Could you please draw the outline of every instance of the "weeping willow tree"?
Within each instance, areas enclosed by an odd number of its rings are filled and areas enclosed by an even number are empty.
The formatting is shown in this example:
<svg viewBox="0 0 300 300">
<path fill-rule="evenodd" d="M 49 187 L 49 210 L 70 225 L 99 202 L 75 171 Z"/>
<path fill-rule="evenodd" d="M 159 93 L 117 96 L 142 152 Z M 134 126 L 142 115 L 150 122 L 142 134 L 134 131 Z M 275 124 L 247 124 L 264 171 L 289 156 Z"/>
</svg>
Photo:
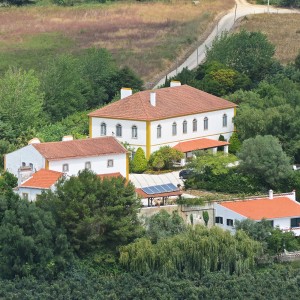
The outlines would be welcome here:
<svg viewBox="0 0 300 300">
<path fill-rule="evenodd" d="M 262 250 L 261 244 L 248 237 L 242 230 L 233 235 L 217 227 L 210 229 L 203 226 L 195 226 L 195 228 L 174 236 L 159 240 L 157 244 L 153 244 L 149 239 L 145 238 L 139 239 L 133 243 L 120 248 L 120 263 L 129 270 L 144 273 L 150 271 L 158 271 L 166 274 L 170 274 L 175 271 L 197 272 L 203 275 L 208 272 L 223 271 L 230 274 L 235 273 L 240 274 L 255 266 L 255 259 L 261 254 Z"/>
</svg>

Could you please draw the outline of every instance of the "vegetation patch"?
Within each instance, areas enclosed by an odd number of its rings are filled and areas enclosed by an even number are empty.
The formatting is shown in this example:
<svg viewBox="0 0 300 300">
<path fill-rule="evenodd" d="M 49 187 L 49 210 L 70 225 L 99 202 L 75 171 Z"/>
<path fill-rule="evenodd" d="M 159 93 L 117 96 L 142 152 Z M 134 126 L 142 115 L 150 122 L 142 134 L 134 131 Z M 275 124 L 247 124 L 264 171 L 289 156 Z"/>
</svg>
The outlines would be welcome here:
<svg viewBox="0 0 300 300">
<path fill-rule="evenodd" d="M 11 64 L 13 57 L 17 58 L 16 63 L 25 67 L 37 65 L 37 60 L 52 56 L 57 52 L 68 51 L 78 53 L 84 48 L 95 47 L 105 48 L 112 52 L 119 66 L 130 65 L 143 79 L 148 80 L 169 67 L 176 56 L 184 54 L 187 50 L 213 23 L 216 16 L 221 12 L 225 11 L 235 5 L 233 0 L 226 1 L 218 0 L 203 0 L 196 6 L 190 1 L 179 1 L 175 3 L 140 3 L 135 1 L 117 2 L 109 4 L 88 5 L 73 7 L 58 7 L 50 6 L 38 7 L 4 8 L 0 11 L 0 34 L 2 42 L 0 49 L 1 60 L 0 71 Z M 28 48 L 24 42 L 29 35 L 31 40 L 33 36 L 37 36 L 33 42 L 33 46 Z M 41 50 L 39 40 L 43 40 L 46 47 Z M 34 46 L 36 40 L 38 45 Z M 39 53 L 35 52 L 37 47 Z"/>
<path fill-rule="evenodd" d="M 260 31 L 264 33 L 267 37 L 270 42 L 275 45 L 275 58 L 284 64 L 290 63 L 294 61 L 299 52 L 300 38 L 299 27 L 300 29 L 300 19 L 299 14 L 263 14 L 261 15 L 253 15 L 245 17 L 241 22 L 239 27 L 235 31 L 240 31 L 241 29 L 245 29 L 249 31 Z"/>
</svg>

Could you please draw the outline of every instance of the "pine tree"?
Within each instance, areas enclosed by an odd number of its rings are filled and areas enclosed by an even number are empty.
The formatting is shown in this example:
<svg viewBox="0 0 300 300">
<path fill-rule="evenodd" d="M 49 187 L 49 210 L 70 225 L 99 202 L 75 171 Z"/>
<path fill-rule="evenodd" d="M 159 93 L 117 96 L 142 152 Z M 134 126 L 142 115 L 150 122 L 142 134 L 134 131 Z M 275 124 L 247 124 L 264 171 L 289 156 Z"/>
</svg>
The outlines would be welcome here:
<svg viewBox="0 0 300 300">
<path fill-rule="evenodd" d="M 135 173 L 140 173 L 144 172 L 147 168 L 147 162 L 144 151 L 143 149 L 139 147 L 137 150 L 131 163 L 131 171 Z"/>
<path fill-rule="evenodd" d="M 241 147 L 241 143 L 236 132 L 234 132 L 230 138 L 229 141 L 230 145 L 229 146 L 229 153 L 236 154 L 239 150 Z"/>
</svg>

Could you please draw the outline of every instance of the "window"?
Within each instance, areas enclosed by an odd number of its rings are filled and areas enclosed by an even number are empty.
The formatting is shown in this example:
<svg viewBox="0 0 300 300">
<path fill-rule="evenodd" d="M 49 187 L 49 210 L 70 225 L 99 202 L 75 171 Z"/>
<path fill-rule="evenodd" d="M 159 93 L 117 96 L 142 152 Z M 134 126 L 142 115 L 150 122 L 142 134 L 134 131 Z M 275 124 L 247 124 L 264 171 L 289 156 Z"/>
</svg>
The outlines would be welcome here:
<svg viewBox="0 0 300 300">
<path fill-rule="evenodd" d="M 300 218 L 292 218 L 291 221 L 291 228 L 298 227 L 300 227 Z"/>
<path fill-rule="evenodd" d="M 172 135 L 175 136 L 177 135 L 177 124 L 175 121 L 172 125 Z"/>
<path fill-rule="evenodd" d="M 204 130 L 207 130 L 208 128 L 208 119 L 206 116 L 204 119 Z"/>
<path fill-rule="evenodd" d="M 28 200 L 28 193 L 22 193 L 22 198 Z"/>
<path fill-rule="evenodd" d="M 41 194 L 36 194 L 36 200 L 41 200 Z"/>
<path fill-rule="evenodd" d="M 31 162 L 29 165 L 31 169 L 32 171 L 33 169 L 33 164 Z"/>
<path fill-rule="evenodd" d="M 185 119 L 183 122 L 183 133 L 186 134 L 187 132 L 187 122 Z"/>
<path fill-rule="evenodd" d="M 26 165 L 26 163 L 24 162 L 22 162 L 22 167 L 25 167 Z"/>
<path fill-rule="evenodd" d="M 101 136 L 106 136 L 107 132 L 106 123 L 101 123 Z"/>
<path fill-rule="evenodd" d="M 113 167 L 114 163 L 115 162 L 111 159 L 110 158 L 107 162 L 107 167 Z"/>
<path fill-rule="evenodd" d="M 223 127 L 227 127 L 227 116 L 225 113 L 223 116 Z"/>
<path fill-rule="evenodd" d="M 223 217 L 216 217 L 215 219 L 215 223 L 218 224 L 223 224 Z"/>
<path fill-rule="evenodd" d="M 117 124 L 116 127 L 116 136 L 118 137 L 122 137 L 122 126 L 119 124 Z"/>
<path fill-rule="evenodd" d="M 63 172 L 68 172 L 69 170 L 69 165 L 67 164 L 63 164 L 62 169 Z"/>
<path fill-rule="evenodd" d="M 227 226 L 233 226 L 233 220 L 231 219 L 227 219 L 226 224 L 227 222 Z"/>
<path fill-rule="evenodd" d="M 85 169 L 89 169 L 87 170 L 91 169 L 91 162 L 89 161 L 87 162 L 85 162 Z"/>
<path fill-rule="evenodd" d="M 197 121 L 195 118 L 193 121 L 193 132 L 196 132 L 197 130 Z"/>
<path fill-rule="evenodd" d="M 157 128 L 157 138 L 161 138 L 161 125 L 158 125 Z"/>
<path fill-rule="evenodd" d="M 133 125 L 135 126 L 132 126 L 132 137 L 133 139 L 137 139 L 138 135 L 137 134 L 137 126 Z"/>
</svg>

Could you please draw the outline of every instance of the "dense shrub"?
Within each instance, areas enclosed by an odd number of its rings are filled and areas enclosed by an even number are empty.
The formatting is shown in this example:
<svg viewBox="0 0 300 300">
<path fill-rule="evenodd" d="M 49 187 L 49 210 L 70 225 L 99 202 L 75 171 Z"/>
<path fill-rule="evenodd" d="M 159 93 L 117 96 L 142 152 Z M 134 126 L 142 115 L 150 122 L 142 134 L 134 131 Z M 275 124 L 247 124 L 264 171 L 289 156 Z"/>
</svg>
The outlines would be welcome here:
<svg viewBox="0 0 300 300">
<path fill-rule="evenodd" d="M 131 172 L 136 173 L 140 173 L 144 172 L 147 168 L 147 162 L 144 151 L 143 149 L 139 147 L 136 152 L 131 162 Z"/>
</svg>

